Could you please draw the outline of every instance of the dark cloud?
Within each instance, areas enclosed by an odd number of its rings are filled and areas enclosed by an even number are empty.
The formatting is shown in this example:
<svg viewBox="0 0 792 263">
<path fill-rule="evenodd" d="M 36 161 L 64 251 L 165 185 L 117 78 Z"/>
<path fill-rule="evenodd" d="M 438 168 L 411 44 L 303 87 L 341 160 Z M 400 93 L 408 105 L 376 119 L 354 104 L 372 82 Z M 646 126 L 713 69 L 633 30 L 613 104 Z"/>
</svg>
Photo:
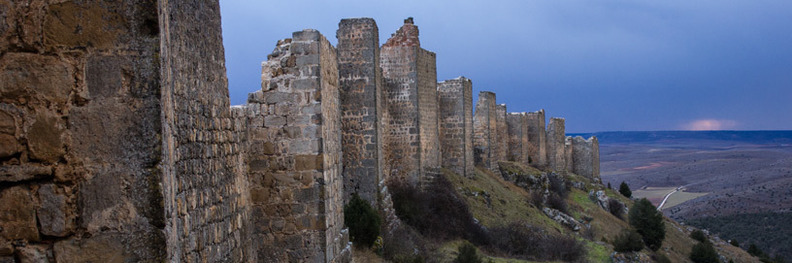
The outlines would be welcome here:
<svg viewBox="0 0 792 263">
<path fill-rule="evenodd" d="M 566 116 L 568 131 L 587 132 L 613 130 L 666 130 L 679 129 L 701 120 L 720 120 L 734 125 L 718 126 L 733 129 L 792 129 L 792 26 L 792 1 L 581 1 L 405 1 L 391 2 L 369 1 L 256 1 L 222 0 L 221 4 L 226 55 L 232 104 L 243 104 L 247 94 L 259 88 L 261 63 L 279 39 L 289 37 L 291 32 L 307 28 L 319 29 L 334 44 L 338 20 L 347 17 L 372 17 L 377 20 L 382 43 L 401 25 L 403 19 L 412 15 L 421 31 L 422 46 L 437 53 L 438 80 L 448 79 L 463 75 L 473 80 L 475 92 L 489 90 L 496 92 L 499 102 L 507 103 L 509 111 L 533 111 L 544 107 L 550 116 Z"/>
</svg>

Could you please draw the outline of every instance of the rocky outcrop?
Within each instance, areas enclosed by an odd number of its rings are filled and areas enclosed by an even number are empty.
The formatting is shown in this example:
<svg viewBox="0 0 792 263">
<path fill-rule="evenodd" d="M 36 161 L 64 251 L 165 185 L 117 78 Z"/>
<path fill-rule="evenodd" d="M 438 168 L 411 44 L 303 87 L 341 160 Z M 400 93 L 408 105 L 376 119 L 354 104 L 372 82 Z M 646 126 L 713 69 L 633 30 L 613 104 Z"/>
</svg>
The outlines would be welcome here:
<svg viewBox="0 0 792 263">
<path fill-rule="evenodd" d="M 548 216 L 548 217 L 574 231 L 579 231 L 582 224 L 576 220 L 571 216 L 564 213 L 556 209 L 546 207 L 541 210 Z"/>
</svg>

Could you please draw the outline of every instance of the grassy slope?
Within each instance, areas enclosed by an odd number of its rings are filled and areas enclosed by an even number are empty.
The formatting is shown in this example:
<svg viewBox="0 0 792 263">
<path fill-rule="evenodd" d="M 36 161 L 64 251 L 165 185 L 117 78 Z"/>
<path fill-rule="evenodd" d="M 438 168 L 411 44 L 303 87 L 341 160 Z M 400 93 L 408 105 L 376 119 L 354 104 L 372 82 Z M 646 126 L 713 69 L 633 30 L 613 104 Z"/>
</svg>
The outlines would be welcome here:
<svg viewBox="0 0 792 263">
<path fill-rule="evenodd" d="M 539 208 L 534 207 L 529 201 L 531 193 L 504 180 L 500 175 L 496 175 L 485 169 L 477 169 L 476 175 L 472 178 L 461 177 L 448 170 L 444 170 L 445 175 L 467 202 L 475 218 L 480 220 L 481 224 L 487 227 L 500 226 L 516 221 L 522 221 L 545 229 L 549 232 L 555 232 L 561 234 L 568 234 L 572 232 L 544 215 Z M 591 242 L 581 237 L 588 249 L 587 262 L 609 262 L 609 256 L 614 251 L 610 243 L 621 231 L 629 226 L 624 215 L 625 220 L 620 219 L 603 210 L 593 201 L 588 198 L 588 192 L 576 189 L 572 189 L 567 199 L 570 214 L 579 220 L 585 216 L 593 218 L 591 222 L 593 238 Z M 676 222 L 666 219 L 666 238 L 662 247 L 658 252 L 667 255 L 672 262 L 690 262 L 687 258 L 695 241 L 689 238 L 689 232 Z M 716 249 L 728 259 L 733 259 L 737 262 L 759 262 L 756 258 L 751 257 L 744 251 L 724 243 L 716 243 Z M 592 183 L 584 178 L 570 174 L 568 180 L 584 182 L 587 189 L 605 190 L 609 197 L 618 199 L 631 207 L 633 202 L 614 191 Z M 459 241 L 454 241 L 442 245 L 440 251 L 449 261 L 455 257 Z M 530 262 L 510 259 L 492 258 L 494 262 Z M 539 173 L 536 169 L 528 167 L 520 167 L 530 173 Z M 644 253 L 652 253 L 644 249 Z"/>
</svg>

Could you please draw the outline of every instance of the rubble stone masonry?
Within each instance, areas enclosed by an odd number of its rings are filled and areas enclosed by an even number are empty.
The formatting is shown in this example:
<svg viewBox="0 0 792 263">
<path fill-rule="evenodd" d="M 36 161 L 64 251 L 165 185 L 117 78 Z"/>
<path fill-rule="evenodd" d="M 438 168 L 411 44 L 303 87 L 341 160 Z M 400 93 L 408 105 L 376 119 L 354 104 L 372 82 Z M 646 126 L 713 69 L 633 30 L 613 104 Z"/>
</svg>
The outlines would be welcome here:
<svg viewBox="0 0 792 263">
<path fill-rule="evenodd" d="M 379 64 L 380 50 L 378 29 L 375 21 L 370 18 L 341 19 L 336 36 L 338 40 L 338 61 L 340 93 L 343 161 L 343 175 L 344 181 L 345 203 L 349 200 L 352 194 L 356 193 L 362 198 L 369 201 L 373 205 L 377 204 L 379 184 L 383 177 L 382 164 L 382 127 L 381 123 L 383 107 L 382 86 L 382 75 Z"/>
<path fill-rule="evenodd" d="M 472 134 L 473 130 L 472 109 L 472 84 L 471 80 L 463 77 L 458 78 L 438 83 L 439 124 L 439 133 L 442 156 L 442 167 L 450 169 L 462 176 L 472 177 L 474 173 L 473 149 Z"/>
<path fill-rule="evenodd" d="M 547 164 L 547 154 L 546 150 L 547 148 L 545 124 L 545 110 L 540 110 L 535 112 L 527 112 L 526 118 L 527 116 L 529 148 L 528 147 L 529 164 L 543 169 Z"/>
<path fill-rule="evenodd" d="M 247 103 L 249 144 L 248 161 L 252 204 L 255 247 L 259 259 L 281 262 L 321 262 L 348 261 L 350 256 L 347 231 L 343 227 L 343 184 L 341 172 L 341 121 L 339 101 L 339 86 L 336 51 L 317 30 L 304 30 L 293 33 L 293 38 L 279 41 L 277 47 L 262 66 L 262 89 L 250 95 Z"/>
<path fill-rule="evenodd" d="M 473 137 L 474 151 L 474 164 L 495 171 L 498 169 L 497 158 L 497 122 L 495 102 L 496 100 L 495 93 L 487 91 L 482 91 L 479 94 L 475 109 L 473 125 L 474 131 Z"/>
<path fill-rule="evenodd" d="M 440 167 L 440 158 L 437 123 L 437 103 L 435 54 L 420 48 L 420 43 L 418 37 L 418 29 L 413 23 L 412 18 L 408 18 L 400 29 L 381 47 L 380 62 L 383 73 L 387 113 L 385 118 L 384 149 L 385 154 L 384 159 L 389 171 L 384 171 L 391 176 L 405 179 L 414 184 L 418 184 L 421 180 L 420 175 L 424 173 L 427 167 Z"/>
<path fill-rule="evenodd" d="M 550 119 L 550 121 L 547 127 L 547 152 L 548 168 L 558 172 L 565 171 L 566 167 L 566 163 L 565 158 L 566 154 L 565 149 L 565 120 L 562 118 L 554 118 L 556 117 Z"/>
</svg>

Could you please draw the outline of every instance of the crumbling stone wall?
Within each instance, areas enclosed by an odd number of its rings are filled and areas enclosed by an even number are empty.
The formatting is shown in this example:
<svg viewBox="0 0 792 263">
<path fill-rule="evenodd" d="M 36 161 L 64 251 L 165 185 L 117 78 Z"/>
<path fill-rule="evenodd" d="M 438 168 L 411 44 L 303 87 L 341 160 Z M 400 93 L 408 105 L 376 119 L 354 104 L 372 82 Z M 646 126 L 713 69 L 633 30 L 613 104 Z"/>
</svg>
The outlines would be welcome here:
<svg viewBox="0 0 792 263">
<path fill-rule="evenodd" d="M 386 167 L 391 170 L 385 172 L 390 176 L 407 179 L 411 183 L 417 184 L 426 167 L 439 167 L 439 151 L 437 121 L 436 73 L 434 53 L 421 49 L 418 37 L 418 29 L 413 23 L 412 18 L 408 18 L 402 27 L 393 34 L 381 48 L 380 63 L 383 73 L 387 111 L 385 115 L 386 131 L 383 136 L 385 143 L 384 147 Z"/>
<path fill-rule="evenodd" d="M 558 118 L 552 117 L 547 127 L 547 152 L 548 168 L 554 171 L 560 172 L 566 169 L 565 134 L 565 120 L 562 118 Z"/>
<path fill-rule="evenodd" d="M 379 184 L 383 177 L 382 164 L 382 111 L 384 110 L 382 92 L 382 75 L 379 63 L 380 51 L 378 29 L 375 21 L 370 18 L 357 18 L 353 19 L 342 19 L 336 34 L 338 41 L 338 61 L 340 92 L 343 162 L 343 169 L 345 204 L 354 192 L 373 205 L 377 204 Z"/>
<path fill-rule="evenodd" d="M 487 91 L 482 91 L 479 94 L 475 109 L 473 126 L 474 130 L 473 140 L 474 148 L 474 160 L 476 164 L 497 172 L 498 167 L 497 160 L 497 122 L 495 102 L 496 100 L 495 93 Z"/>
<path fill-rule="evenodd" d="M 528 148 L 529 164 L 543 169 L 547 163 L 547 154 L 546 150 L 547 144 L 546 140 L 545 119 L 545 112 L 543 109 L 535 112 L 528 112 L 526 116 L 528 126 L 527 130 L 529 143 Z"/>
<path fill-rule="evenodd" d="M 341 172 L 341 126 L 339 86 L 336 50 L 317 30 L 304 30 L 293 33 L 292 39 L 281 40 L 262 68 L 262 90 L 250 94 L 248 102 L 248 129 L 250 149 L 248 155 L 254 228 L 253 239 L 258 241 L 255 248 L 259 259 L 282 262 L 323 262 L 348 261 L 350 257 L 347 232 L 343 227 L 343 184 Z"/>
<path fill-rule="evenodd" d="M 572 172 L 596 181 L 600 181 L 599 160 L 599 150 L 598 139 L 594 137 L 587 139 L 586 140 L 579 136 L 573 138 L 573 151 L 572 155 L 573 163 Z"/>
<path fill-rule="evenodd" d="M 472 136 L 473 129 L 472 110 L 472 80 L 462 77 L 444 81 L 438 83 L 439 126 L 439 134 L 442 156 L 442 167 L 450 169 L 460 175 L 469 177 L 474 175 L 473 147 Z"/>
<path fill-rule="evenodd" d="M 517 113 L 513 112 L 506 115 L 506 120 L 508 128 L 508 141 L 507 139 L 508 147 L 509 148 L 507 161 L 518 162 L 528 164 L 529 150 L 527 114 L 523 113 Z"/>
</svg>

